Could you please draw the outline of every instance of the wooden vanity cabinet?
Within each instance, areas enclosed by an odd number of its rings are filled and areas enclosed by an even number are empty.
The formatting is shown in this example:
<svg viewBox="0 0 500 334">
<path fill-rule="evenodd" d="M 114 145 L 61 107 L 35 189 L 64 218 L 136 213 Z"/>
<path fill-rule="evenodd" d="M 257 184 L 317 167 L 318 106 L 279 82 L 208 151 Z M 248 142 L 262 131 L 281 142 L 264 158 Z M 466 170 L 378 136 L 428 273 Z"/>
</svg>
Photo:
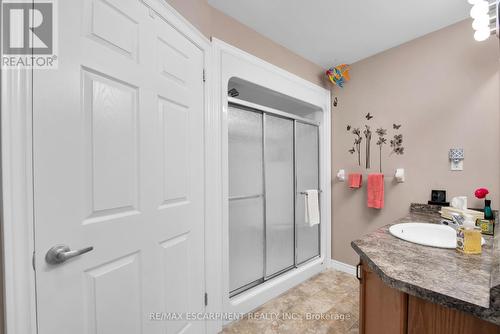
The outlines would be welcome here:
<svg viewBox="0 0 500 334">
<path fill-rule="evenodd" d="M 360 334 L 407 334 L 407 319 L 408 295 L 398 290 L 389 287 L 373 272 L 367 266 L 362 264 L 360 270 L 360 301 L 359 305 L 360 329 Z"/>
<path fill-rule="evenodd" d="M 409 296 L 408 311 L 408 334 L 467 334 L 471 333 L 478 334 L 496 334 L 500 333 L 500 327 L 488 322 L 463 312 L 438 305 L 414 296 Z"/>
<path fill-rule="evenodd" d="M 500 334 L 500 327 L 471 315 L 430 302 L 389 287 L 373 272 L 365 265 L 361 263 L 360 272 L 360 304 L 359 308 L 360 328 L 360 334 Z"/>
</svg>

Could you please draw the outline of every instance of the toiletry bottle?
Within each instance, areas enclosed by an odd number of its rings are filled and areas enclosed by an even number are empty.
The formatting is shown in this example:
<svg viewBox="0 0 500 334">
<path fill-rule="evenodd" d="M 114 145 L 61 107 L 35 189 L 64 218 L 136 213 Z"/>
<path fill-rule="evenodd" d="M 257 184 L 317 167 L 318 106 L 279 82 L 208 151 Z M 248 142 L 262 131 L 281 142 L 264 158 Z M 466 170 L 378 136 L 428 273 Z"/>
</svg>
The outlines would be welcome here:
<svg viewBox="0 0 500 334">
<path fill-rule="evenodd" d="M 482 229 L 481 230 L 482 234 L 487 235 L 494 235 L 495 220 L 483 219 L 477 219 L 476 222 L 476 226 L 477 226 Z"/>
<path fill-rule="evenodd" d="M 492 220 L 493 219 L 493 215 L 491 207 L 491 200 L 485 200 L 484 215 L 484 219 L 488 220 Z"/>
<path fill-rule="evenodd" d="M 464 214 L 465 219 L 462 226 L 457 229 L 457 250 L 458 250 L 466 254 L 480 254 L 482 249 L 481 248 L 481 239 L 482 241 L 481 232 L 481 228 L 476 227 L 473 216 L 468 214 Z"/>
</svg>

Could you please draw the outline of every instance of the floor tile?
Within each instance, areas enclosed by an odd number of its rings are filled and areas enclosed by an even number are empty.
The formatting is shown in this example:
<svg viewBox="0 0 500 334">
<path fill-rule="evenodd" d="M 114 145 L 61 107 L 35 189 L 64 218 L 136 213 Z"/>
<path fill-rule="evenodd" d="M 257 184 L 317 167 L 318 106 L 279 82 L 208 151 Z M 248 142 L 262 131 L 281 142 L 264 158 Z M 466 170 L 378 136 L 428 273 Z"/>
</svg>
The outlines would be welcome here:
<svg viewBox="0 0 500 334">
<path fill-rule="evenodd" d="M 351 334 L 357 334 L 359 330 L 358 316 L 359 300 L 359 284 L 356 278 L 348 274 L 333 270 L 326 271 L 291 289 L 258 308 L 255 312 L 279 314 L 278 319 L 244 318 L 225 327 L 222 333 L 227 334 Z"/>
</svg>

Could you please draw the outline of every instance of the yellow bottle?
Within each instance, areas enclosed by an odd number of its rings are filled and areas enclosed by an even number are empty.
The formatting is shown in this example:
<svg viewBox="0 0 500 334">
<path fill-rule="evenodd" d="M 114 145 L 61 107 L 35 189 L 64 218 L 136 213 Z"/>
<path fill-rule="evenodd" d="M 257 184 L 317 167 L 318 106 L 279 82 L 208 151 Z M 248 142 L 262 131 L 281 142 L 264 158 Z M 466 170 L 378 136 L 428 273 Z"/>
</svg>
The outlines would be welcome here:
<svg viewBox="0 0 500 334">
<path fill-rule="evenodd" d="M 472 215 L 464 215 L 465 219 L 463 226 L 457 229 L 457 250 L 458 250 L 466 254 L 480 254 L 482 250 L 481 245 L 482 238 L 481 233 L 481 228 L 475 226 Z"/>
</svg>

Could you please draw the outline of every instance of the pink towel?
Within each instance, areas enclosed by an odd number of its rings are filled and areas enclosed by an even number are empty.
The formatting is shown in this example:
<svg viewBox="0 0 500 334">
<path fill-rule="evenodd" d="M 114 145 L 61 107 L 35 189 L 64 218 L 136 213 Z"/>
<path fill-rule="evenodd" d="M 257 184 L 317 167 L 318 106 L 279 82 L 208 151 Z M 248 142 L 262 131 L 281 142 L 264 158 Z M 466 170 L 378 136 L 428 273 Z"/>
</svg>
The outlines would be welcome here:
<svg viewBox="0 0 500 334">
<path fill-rule="evenodd" d="M 373 208 L 380 209 L 384 207 L 384 174 L 369 174 L 367 184 L 367 203 L 369 208 Z"/>
<path fill-rule="evenodd" d="M 362 175 L 359 173 L 351 173 L 348 175 L 348 179 L 349 187 L 352 188 L 360 188 L 362 184 Z"/>
</svg>

